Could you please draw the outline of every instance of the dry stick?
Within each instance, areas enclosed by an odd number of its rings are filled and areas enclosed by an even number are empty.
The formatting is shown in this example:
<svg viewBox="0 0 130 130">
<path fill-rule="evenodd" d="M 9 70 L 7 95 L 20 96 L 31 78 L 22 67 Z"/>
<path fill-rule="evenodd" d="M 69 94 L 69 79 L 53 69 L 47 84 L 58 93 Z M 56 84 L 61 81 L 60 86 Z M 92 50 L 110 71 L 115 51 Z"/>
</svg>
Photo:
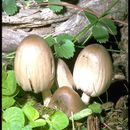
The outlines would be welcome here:
<svg viewBox="0 0 130 130">
<path fill-rule="evenodd" d="M 97 17 L 101 15 L 100 14 L 92 10 L 90 11 L 89 9 L 83 8 L 79 6 L 65 2 L 42 2 L 44 3 L 36 4 L 31 5 L 34 6 L 41 6 L 54 5 L 58 5 L 63 6 L 74 9 L 80 10 L 82 12 L 87 11 L 97 16 Z M 119 20 L 118 20 L 114 19 L 116 20 L 112 20 L 114 21 L 121 24 L 129 26 L 127 25 L 129 24 L 123 21 Z M 111 17 L 107 17 L 110 19 L 111 19 Z"/>
<path fill-rule="evenodd" d="M 105 123 L 103 123 L 104 126 L 110 130 L 113 130 Z"/>
<path fill-rule="evenodd" d="M 75 130 L 74 124 L 73 113 L 71 110 L 72 122 L 72 130 Z"/>
<path fill-rule="evenodd" d="M 65 2 L 42 2 L 44 3 L 36 4 L 31 5 L 34 6 L 41 6 L 54 5 L 58 5 L 63 6 L 74 9 L 80 10 L 81 12 L 88 11 L 92 13 L 93 13 L 93 14 L 98 16 L 99 14 L 97 12 L 88 10 L 85 8 L 83 8 L 79 6 Z"/>
<path fill-rule="evenodd" d="M 123 21 L 118 20 L 114 19 L 116 20 L 112 20 L 114 21 L 121 24 L 128 26 L 128 23 Z"/>
</svg>

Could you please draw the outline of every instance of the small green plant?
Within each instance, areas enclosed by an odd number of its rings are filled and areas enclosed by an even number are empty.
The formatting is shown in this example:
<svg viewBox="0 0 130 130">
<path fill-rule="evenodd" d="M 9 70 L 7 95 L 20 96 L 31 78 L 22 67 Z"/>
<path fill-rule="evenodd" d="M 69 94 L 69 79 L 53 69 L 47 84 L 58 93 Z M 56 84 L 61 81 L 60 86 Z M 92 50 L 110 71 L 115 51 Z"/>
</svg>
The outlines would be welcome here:
<svg viewBox="0 0 130 130">
<path fill-rule="evenodd" d="M 68 34 L 64 34 L 66 33 L 62 34 L 61 34 L 57 36 L 50 36 L 45 39 L 49 45 L 49 46 L 54 48 L 54 53 L 56 57 L 59 57 L 68 59 L 74 56 L 75 49 L 74 44 L 72 40 L 73 40 L 73 37 Z"/>
<path fill-rule="evenodd" d="M 18 12 L 18 8 L 16 4 L 16 0 L 2 0 L 2 9 L 9 15 L 13 15 L 17 13 Z"/>
<path fill-rule="evenodd" d="M 91 104 L 85 109 L 81 110 L 81 111 L 76 113 L 69 118 L 71 120 L 79 120 L 84 118 L 92 114 L 100 114 L 102 111 L 101 104 L 96 102 L 95 102 Z"/>
<path fill-rule="evenodd" d="M 11 107 L 13 104 L 14 106 L 15 100 L 16 99 L 14 99 L 17 94 L 18 94 L 19 90 L 16 83 L 14 72 L 15 71 L 11 70 L 6 71 L 6 68 L 4 64 L 2 67 L 2 109 L 5 109 Z"/>
<path fill-rule="evenodd" d="M 61 111 L 58 110 L 53 112 L 51 115 L 47 114 L 40 115 L 40 113 L 34 107 L 31 101 L 29 102 L 27 102 L 22 108 L 14 106 L 14 107 L 7 108 L 6 110 L 3 110 L 3 114 L 2 129 L 5 130 L 9 129 L 10 130 L 32 130 L 33 128 L 37 128 L 42 127 L 44 129 L 47 124 L 49 127 L 45 129 L 48 130 L 61 130 L 68 126 L 69 122 L 69 120 L 67 116 Z"/>
</svg>

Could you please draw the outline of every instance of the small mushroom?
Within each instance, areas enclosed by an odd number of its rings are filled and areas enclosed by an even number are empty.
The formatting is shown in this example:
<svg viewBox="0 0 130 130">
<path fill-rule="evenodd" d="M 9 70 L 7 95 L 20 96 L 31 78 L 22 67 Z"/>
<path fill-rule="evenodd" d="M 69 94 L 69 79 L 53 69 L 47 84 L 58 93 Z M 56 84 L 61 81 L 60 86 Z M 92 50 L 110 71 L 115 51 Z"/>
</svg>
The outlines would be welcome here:
<svg viewBox="0 0 130 130">
<path fill-rule="evenodd" d="M 102 45 L 96 44 L 93 44 L 89 45 L 82 50 L 78 56 L 75 63 L 73 73 L 73 78 L 77 89 L 81 89 L 83 91 L 82 100 L 87 104 L 88 104 L 90 97 L 95 97 L 100 95 L 106 91 L 110 85 L 111 84 L 113 68 L 112 63 L 111 57 L 110 56 L 106 49 Z"/>
<path fill-rule="evenodd" d="M 71 112 L 75 113 L 80 111 L 86 107 L 86 106 L 82 101 L 80 97 L 73 89 L 66 86 L 64 86 L 62 87 L 57 89 L 53 95 L 50 102 L 48 106 L 52 108 L 59 109 L 66 113 L 66 114 L 68 117 L 71 116 Z"/>
<path fill-rule="evenodd" d="M 47 43 L 40 37 L 36 35 L 29 35 L 22 40 L 16 51 L 16 54 L 14 64 L 14 68 L 16 79 L 18 83 L 23 89 L 25 91 L 34 91 L 34 93 L 37 93 L 42 92 L 42 93 L 44 100 L 44 105 L 45 103 L 46 107 L 50 99 L 51 94 L 50 89 L 53 83 L 55 74 L 55 68 L 53 55 L 51 50 Z"/>
<path fill-rule="evenodd" d="M 71 87 L 69 88 L 73 88 L 74 84 L 74 83 L 73 79 L 72 74 L 69 69 L 69 68 L 65 62 L 61 59 L 58 59 L 57 68 L 57 82 L 59 87 L 66 86 Z"/>
</svg>

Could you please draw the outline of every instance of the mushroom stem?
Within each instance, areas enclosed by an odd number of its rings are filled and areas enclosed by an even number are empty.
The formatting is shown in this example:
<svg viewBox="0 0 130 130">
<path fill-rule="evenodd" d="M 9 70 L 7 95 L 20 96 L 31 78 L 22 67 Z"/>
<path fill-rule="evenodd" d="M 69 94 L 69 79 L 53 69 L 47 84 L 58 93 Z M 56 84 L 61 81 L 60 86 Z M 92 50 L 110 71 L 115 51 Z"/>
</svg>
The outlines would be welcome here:
<svg viewBox="0 0 130 130">
<path fill-rule="evenodd" d="M 42 95 L 44 106 L 46 106 L 47 107 L 51 99 L 52 95 L 51 91 L 49 90 L 51 89 L 47 89 L 42 91 Z"/>
<path fill-rule="evenodd" d="M 81 99 L 85 104 L 88 104 L 90 100 L 90 96 L 86 95 L 88 94 L 83 93 Z"/>
</svg>

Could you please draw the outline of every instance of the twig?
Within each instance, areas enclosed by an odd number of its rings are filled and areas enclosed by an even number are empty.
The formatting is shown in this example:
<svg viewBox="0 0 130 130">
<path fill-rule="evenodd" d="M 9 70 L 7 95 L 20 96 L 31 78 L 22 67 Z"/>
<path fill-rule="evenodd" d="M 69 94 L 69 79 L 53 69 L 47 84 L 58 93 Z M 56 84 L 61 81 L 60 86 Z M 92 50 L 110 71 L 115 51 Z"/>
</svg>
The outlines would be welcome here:
<svg viewBox="0 0 130 130">
<path fill-rule="evenodd" d="M 36 4 L 31 5 L 34 6 L 41 6 L 54 5 L 58 5 L 63 6 L 74 9 L 80 10 L 82 12 L 86 11 L 92 13 L 92 14 L 97 16 L 98 17 L 102 15 L 100 14 L 99 13 L 94 11 L 95 10 L 90 10 L 89 8 L 87 9 L 88 8 L 83 8 L 79 6 L 65 2 L 42 2 L 44 3 Z M 128 23 L 124 22 L 125 21 L 118 20 L 114 19 L 116 20 L 112 20 L 118 23 L 120 23 L 124 25 L 127 25 L 128 27 Z M 110 19 L 112 18 L 110 17 L 106 17 Z"/>
<path fill-rule="evenodd" d="M 54 5 L 58 5 L 63 6 L 74 9 L 80 10 L 82 12 L 87 11 L 97 16 L 101 15 L 99 14 L 98 13 L 94 11 L 89 9 L 83 8 L 79 6 L 65 2 L 42 2 L 44 3 L 36 4 L 31 5 L 34 6 L 41 6 Z"/>
<path fill-rule="evenodd" d="M 121 24 L 128 26 L 128 23 L 120 20 L 115 20 L 117 19 L 113 20 L 114 21 Z"/>
<path fill-rule="evenodd" d="M 72 122 L 72 130 L 75 130 L 74 124 L 73 113 L 71 110 Z"/>
<path fill-rule="evenodd" d="M 113 130 L 105 123 L 103 123 L 104 126 L 110 130 Z"/>
<path fill-rule="evenodd" d="M 79 6 L 65 2 L 43 2 L 43 3 L 32 5 L 33 6 L 41 6 L 54 5 L 58 5 L 67 7 L 80 10 L 81 11 L 85 11 L 87 9 L 82 8 Z"/>
</svg>

